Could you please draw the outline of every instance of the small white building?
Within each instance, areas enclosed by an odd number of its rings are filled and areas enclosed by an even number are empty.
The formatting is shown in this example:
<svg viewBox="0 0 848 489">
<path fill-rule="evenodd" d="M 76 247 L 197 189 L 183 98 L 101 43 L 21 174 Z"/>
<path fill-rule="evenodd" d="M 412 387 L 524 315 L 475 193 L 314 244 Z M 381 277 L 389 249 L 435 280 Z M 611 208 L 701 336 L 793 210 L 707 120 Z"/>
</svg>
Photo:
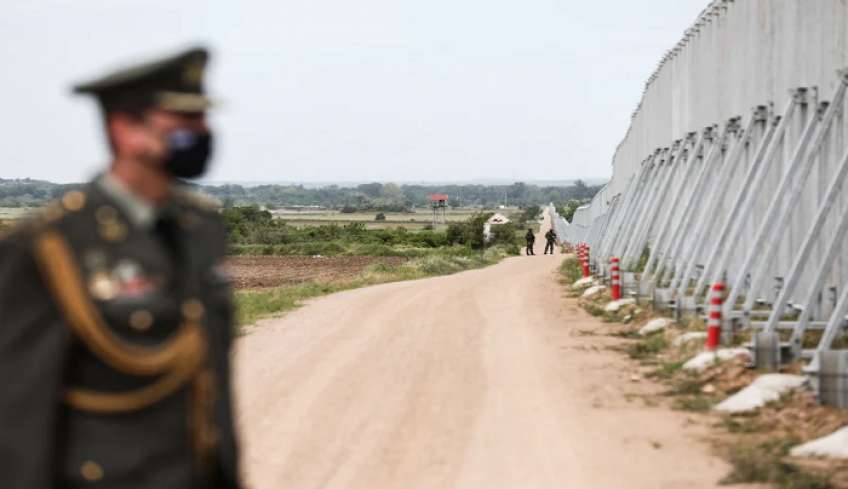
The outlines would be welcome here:
<svg viewBox="0 0 848 489">
<path fill-rule="evenodd" d="M 491 226 L 496 225 L 505 224 L 511 221 L 505 216 L 499 213 L 495 213 L 490 217 L 484 225 L 484 240 L 488 242 L 491 238 Z"/>
</svg>

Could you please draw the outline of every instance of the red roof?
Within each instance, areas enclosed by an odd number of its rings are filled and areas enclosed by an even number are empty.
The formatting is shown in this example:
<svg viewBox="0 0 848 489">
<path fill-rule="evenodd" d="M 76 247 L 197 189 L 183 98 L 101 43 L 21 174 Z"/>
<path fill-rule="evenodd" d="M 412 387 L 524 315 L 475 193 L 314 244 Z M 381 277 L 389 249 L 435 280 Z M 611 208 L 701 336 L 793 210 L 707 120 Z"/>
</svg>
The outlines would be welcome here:
<svg viewBox="0 0 848 489">
<path fill-rule="evenodd" d="M 430 201 L 447 201 L 448 199 L 448 195 L 444 194 L 431 194 L 428 196 Z"/>
</svg>

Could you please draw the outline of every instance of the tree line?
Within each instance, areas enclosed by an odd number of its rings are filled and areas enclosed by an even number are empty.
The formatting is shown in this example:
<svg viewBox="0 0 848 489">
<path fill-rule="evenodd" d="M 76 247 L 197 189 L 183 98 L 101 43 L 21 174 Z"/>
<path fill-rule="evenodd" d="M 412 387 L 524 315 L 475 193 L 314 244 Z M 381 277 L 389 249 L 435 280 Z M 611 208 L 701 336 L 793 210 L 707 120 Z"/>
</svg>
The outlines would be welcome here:
<svg viewBox="0 0 848 489">
<path fill-rule="evenodd" d="M 220 200 L 224 207 L 231 207 L 257 205 L 272 209 L 282 207 L 315 206 L 352 212 L 363 211 L 396 212 L 409 211 L 416 207 L 429 206 L 428 194 L 443 193 L 449 196 L 448 205 L 456 207 L 463 206 L 491 207 L 502 205 L 525 207 L 533 205 L 545 205 L 550 202 L 559 203 L 590 200 L 600 188 L 578 180 L 568 186 L 542 186 L 518 182 L 510 185 L 482 185 L 478 184 L 460 185 L 399 185 L 392 183 L 370 183 L 349 187 L 332 185 L 316 188 L 309 188 L 302 185 L 269 185 L 245 186 L 234 184 L 200 186 L 200 190 Z M 35 207 L 60 196 L 71 189 L 78 188 L 81 184 L 62 184 L 30 179 L 0 179 L 0 207 Z"/>
</svg>

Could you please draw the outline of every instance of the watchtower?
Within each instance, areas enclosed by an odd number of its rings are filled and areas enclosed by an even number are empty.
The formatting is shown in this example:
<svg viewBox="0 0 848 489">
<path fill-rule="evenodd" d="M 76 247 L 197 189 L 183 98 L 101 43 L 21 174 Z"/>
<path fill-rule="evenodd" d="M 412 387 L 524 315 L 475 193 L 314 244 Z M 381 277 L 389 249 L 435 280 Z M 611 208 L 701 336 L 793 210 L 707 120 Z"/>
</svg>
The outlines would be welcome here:
<svg viewBox="0 0 848 489">
<path fill-rule="evenodd" d="M 448 196 L 445 194 L 430 194 L 428 197 L 431 203 L 431 206 L 433 210 L 433 226 L 435 227 L 439 222 L 439 217 L 441 217 L 441 222 L 442 224 L 446 223 L 446 212 Z"/>
</svg>

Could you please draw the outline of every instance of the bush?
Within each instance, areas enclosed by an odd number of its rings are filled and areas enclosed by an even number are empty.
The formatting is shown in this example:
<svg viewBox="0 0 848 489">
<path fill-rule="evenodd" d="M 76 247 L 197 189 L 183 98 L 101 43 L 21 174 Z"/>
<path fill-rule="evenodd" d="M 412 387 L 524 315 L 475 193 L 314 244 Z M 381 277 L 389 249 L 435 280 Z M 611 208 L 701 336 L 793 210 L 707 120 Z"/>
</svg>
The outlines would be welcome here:
<svg viewBox="0 0 848 489">
<path fill-rule="evenodd" d="M 491 217 L 492 213 L 476 213 L 464 222 L 456 223 L 450 223 L 446 233 L 446 239 L 449 244 L 459 244 L 467 246 L 473 249 L 482 249 L 484 245 L 483 237 L 484 226 L 487 220 Z"/>
<path fill-rule="evenodd" d="M 558 214 L 569 222 L 572 222 L 573 216 L 577 208 L 583 205 L 589 201 L 588 199 L 571 199 L 562 204 L 559 204 L 555 206 Z"/>
<path fill-rule="evenodd" d="M 326 255 L 355 255 L 423 257 L 436 250 L 451 256 L 471 256 L 473 251 L 483 250 L 483 226 L 489 214 L 476 214 L 466 222 L 451 223 L 446 231 L 429 230 L 411 231 L 405 228 L 367 229 L 364 222 L 352 222 L 345 225 L 329 224 L 311 227 L 294 227 L 255 207 L 234 207 L 223 211 L 233 254 Z M 521 248 L 515 225 L 509 223 L 493 227 L 492 239 L 485 247 L 500 246 L 505 253 L 517 254 Z"/>
<path fill-rule="evenodd" d="M 524 224 L 531 221 L 535 221 L 541 212 L 543 210 L 537 205 L 531 205 L 522 209 L 522 213 L 517 216 L 517 224 L 521 224 L 521 227 L 524 227 Z"/>
<path fill-rule="evenodd" d="M 386 219 L 386 217 L 384 213 L 382 212 L 378 212 L 375 217 L 375 221 L 385 221 Z"/>
<path fill-rule="evenodd" d="M 491 245 L 497 245 L 501 244 L 518 248 L 520 247 L 522 243 L 518 234 L 518 228 L 514 223 L 510 222 L 505 224 L 495 225 L 491 227 L 491 238 L 488 244 Z"/>
</svg>

